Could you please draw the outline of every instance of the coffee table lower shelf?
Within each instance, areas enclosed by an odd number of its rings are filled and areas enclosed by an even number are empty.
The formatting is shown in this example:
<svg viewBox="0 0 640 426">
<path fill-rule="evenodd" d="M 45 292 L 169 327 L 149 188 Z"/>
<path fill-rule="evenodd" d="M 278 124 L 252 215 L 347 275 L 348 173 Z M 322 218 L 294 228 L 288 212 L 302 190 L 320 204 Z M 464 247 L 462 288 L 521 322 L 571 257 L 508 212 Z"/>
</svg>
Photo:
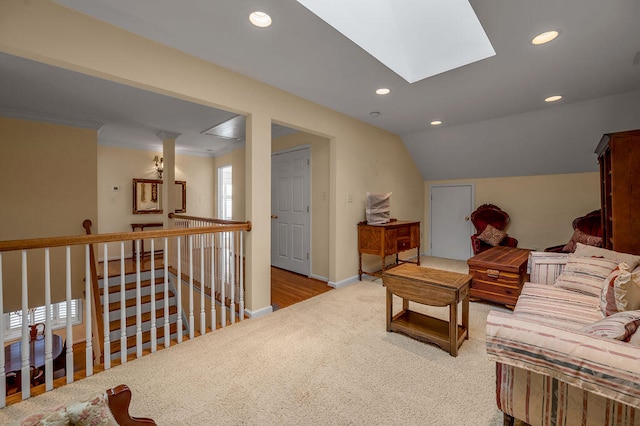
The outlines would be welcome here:
<svg viewBox="0 0 640 426">
<path fill-rule="evenodd" d="M 386 331 L 402 333 L 420 341 L 434 344 L 451 353 L 450 328 L 453 324 L 433 317 L 409 310 L 404 310 L 393 316 Z M 457 332 L 456 349 L 460 347 L 463 341 L 467 338 L 468 332 L 467 328 L 458 324 L 454 325 Z"/>
</svg>

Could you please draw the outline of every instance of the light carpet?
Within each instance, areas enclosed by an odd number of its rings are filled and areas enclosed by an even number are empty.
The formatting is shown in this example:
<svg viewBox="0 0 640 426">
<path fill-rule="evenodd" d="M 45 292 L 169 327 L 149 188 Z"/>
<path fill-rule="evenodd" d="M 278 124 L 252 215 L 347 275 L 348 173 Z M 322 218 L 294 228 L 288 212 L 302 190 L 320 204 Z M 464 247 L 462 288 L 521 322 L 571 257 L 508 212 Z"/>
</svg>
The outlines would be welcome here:
<svg viewBox="0 0 640 426">
<path fill-rule="evenodd" d="M 159 425 L 319 425 L 501 425 L 503 417 L 496 406 L 494 364 L 488 361 L 485 352 L 485 325 L 487 313 L 493 306 L 472 302 L 470 310 L 470 339 L 464 342 L 455 358 L 437 347 L 417 341 L 400 334 L 386 332 L 385 315 L 385 290 L 378 280 L 361 282 L 328 292 L 259 319 L 245 321 L 156 353 L 0 410 L 0 424 L 124 383 L 133 390 L 133 398 L 130 411 L 134 416 L 153 417 Z M 447 308 L 425 308 L 421 311 L 446 319 Z"/>
</svg>

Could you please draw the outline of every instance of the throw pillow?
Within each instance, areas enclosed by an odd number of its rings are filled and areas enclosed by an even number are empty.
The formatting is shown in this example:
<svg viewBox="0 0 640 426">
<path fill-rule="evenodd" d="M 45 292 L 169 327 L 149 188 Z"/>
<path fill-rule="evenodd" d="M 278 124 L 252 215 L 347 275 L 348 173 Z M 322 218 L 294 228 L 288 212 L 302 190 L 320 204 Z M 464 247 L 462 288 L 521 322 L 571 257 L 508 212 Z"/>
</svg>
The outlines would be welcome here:
<svg viewBox="0 0 640 426">
<path fill-rule="evenodd" d="M 76 425 L 91 426 L 118 426 L 112 415 L 108 405 L 108 397 L 105 392 L 100 394 L 86 400 L 72 403 L 67 406 L 67 413 L 72 424 Z"/>
<path fill-rule="evenodd" d="M 493 246 L 498 246 L 507 235 L 504 231 L 499 230 L 492 226 L 493 225 L 488 224 L 482 233 L 477 238 L 484 242 Z"/>
<path fill-rule="evenodd" d="M 602 312 L 606 317 L 619 312 L 616 304 L 615 291 L 615 286 L 614 284 L 621 272 L 628 272 L 628 266 L 623 262 L 616 267 L 606 278 L 601 292 L 600 301 L 600 307 Z"/>
<path fill-rule="evenodd" d="M 586 245 L 598 247 L 602 247 L 603 242 L 602 237 L 594 236 L 587 234 L 583 232 L 578 229 L 576 229 L 569 242 L 561 249 L 565 252 L 575 252 L 577 243 L 581 243 Z"/>
<path fill-rule="evenodd" d="M 640 311 L 630 311 L 620 312 L 605 318 L 590 325 L 583 327 L 580 331 L 602 337 L 625 341 L 629 340 L 636 331 L 640 325 Z"/>
<path fill-rule="evenodd" d="M 621 274 L 614 280 L 614 285 L 615 301 L 618 311 L 633 310 L 640 309 L 640 284 L 638 280 L 640 277 L 637 275 L 633 276 L 629 271 Z"/>
<path fill-rule="evenodd" d="M 578 242 L 576 246 L 575 254 L 584 257 L 602 257 L 620 262 L 624 262 L 629 266 L 629 270 L 633 270 L 640 262 L 640 256 L 624 253 L 617 252 L 606 249 L 583 244 Z"/>
<path fill-rule="evenodd" d="M 555 286 L 558 287 L 600 297 L 605 280 L 614 269 L 618 266 L 618 262 L 603 258 L 583 257 L 573 254 L 569 254 L 565 267 L 555 282 Z"/>
</svg>

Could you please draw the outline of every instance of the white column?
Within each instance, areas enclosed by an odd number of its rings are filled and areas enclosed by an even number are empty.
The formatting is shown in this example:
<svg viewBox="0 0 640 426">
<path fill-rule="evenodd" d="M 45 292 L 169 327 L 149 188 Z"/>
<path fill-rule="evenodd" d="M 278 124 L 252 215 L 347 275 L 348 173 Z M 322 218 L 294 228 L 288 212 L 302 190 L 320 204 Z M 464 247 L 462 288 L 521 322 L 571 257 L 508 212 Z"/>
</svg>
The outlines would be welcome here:
<svg viewBox="0 0 640 426">
<path fill-rule="evenodd" d="M 252 221 L 252 231 L 247 233 L 245 248 L 246 264 L 246 308 L 252 313 L 258 314 L 271 312 L 270 285 L 270 267 L 271 223 L 270 214 L 271 192 L 271 118 L 264 113 L 255 113 L 248 116 L 246 122 L 246 152 L 245 156 L 246 170 L 246 220 Z"/>
<path fill-rule="evenodd" d="M 176 203 L 174 187 L 175 177 L 175 143 L 180 134 L 167 131 L 160 131 L 157 135 L 163 142 L 163 162 L 164 166 L 162 178 L 163 182 L 162 189 L 162 203 L 164 228 L 168 230 L 170 223 L 167 215 L 175 210 L 173 207 Z"/>
</svg>

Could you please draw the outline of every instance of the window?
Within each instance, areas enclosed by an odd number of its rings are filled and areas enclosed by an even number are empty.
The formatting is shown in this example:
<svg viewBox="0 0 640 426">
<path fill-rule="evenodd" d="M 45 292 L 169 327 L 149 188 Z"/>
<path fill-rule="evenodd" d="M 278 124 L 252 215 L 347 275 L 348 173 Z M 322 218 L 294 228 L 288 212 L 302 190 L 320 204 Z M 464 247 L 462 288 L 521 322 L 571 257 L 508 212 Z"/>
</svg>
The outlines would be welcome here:
<svg viewBox="0 0 640 426">
<path fill-rule="evenodd" d="M 22 319 L 22 310 L 10 312 L 5 314 L 5 340 L 21 337 Z M 50 323 L 52 330 L 63 328 L 66 326 L 67 310 L 66 300 L 65 302 L 56 303 L 51 305 L 51 321 Z M 29 309 L 28 314 L 28 324 L 45 323 L 46 311 L 45 306 L 38 307 Z M 71 300 L 71 319 L 74 326 L 82 323 L 82 299 Z"/>
<path fill-rule="evenodd" d="M 217 214 L 219 219 L 230 220 L 232 219 L 232 166 L 229 165 L 218 168 L 218 210 Z"/>
</svg>

